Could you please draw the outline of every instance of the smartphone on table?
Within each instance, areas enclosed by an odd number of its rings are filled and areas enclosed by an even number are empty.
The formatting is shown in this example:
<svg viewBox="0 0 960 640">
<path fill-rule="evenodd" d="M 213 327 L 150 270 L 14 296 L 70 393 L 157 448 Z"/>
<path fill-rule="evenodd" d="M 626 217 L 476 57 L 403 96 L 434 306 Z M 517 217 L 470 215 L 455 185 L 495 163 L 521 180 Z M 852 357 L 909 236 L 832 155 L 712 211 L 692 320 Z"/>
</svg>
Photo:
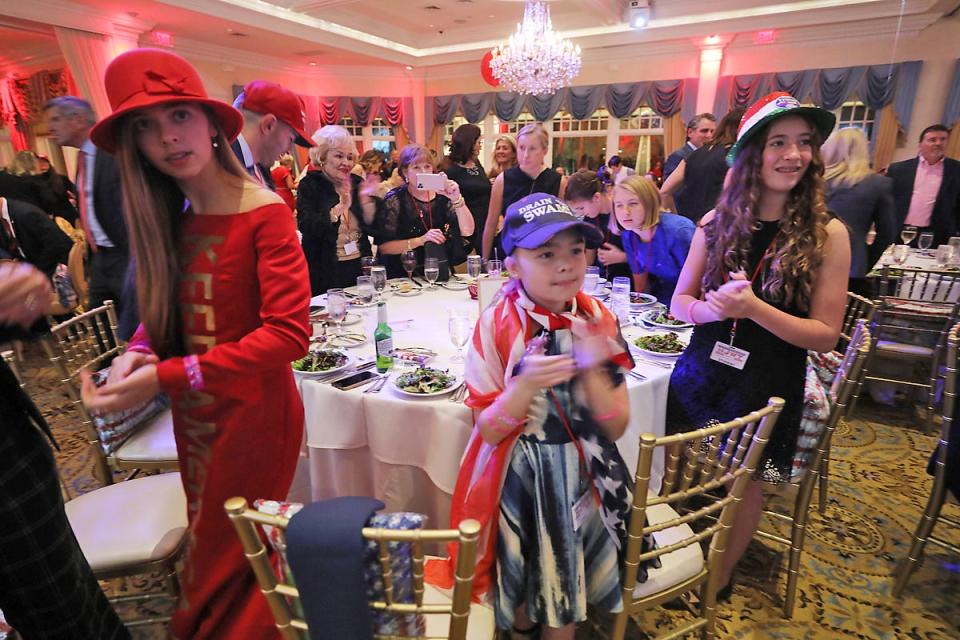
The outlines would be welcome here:
<svg viewBox="0 0 960 640">
<path fill-rule="evenodd" d="M 375 377 L 379 377 L 377 373 L 373 371 L 362 371 L 346 378 L 333 382 L 332 386 L 340 390 L 349 390 L 365 384 Z"/>
</svg>

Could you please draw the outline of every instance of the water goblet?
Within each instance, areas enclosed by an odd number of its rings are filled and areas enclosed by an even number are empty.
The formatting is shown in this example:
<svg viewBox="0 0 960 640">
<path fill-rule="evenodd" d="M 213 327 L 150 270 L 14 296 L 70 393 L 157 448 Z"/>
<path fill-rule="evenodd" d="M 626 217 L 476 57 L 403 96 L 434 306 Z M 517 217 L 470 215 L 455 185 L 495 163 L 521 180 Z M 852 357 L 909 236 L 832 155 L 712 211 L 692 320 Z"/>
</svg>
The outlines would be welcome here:
<svg viewBox="0 0 960 640">
<path fill-rule="evenodd" d="M 951 263 L 954 257 L 954 247 L 948 244 L 942 244 L 937 247 L 935 259 L 938 266 L 942 269 Z"/>
<path fill-rule="evenodd" d="M 901 240 L 904 245 L 909 245 L 917 235 L 917 228 L 913 226 L 904 226 L 900 233 Z"/>
<path fill-rule="evenodd" d="M 363 276 L 370 276 L 372 267 L 376 264 L 376 258 L 372 256 L 362 256 L 361 259 L 361 268 Z"/>
<path fill-rule="evenodd" d="M 929 232 L 924 232 L 919 235 L 918 245 L 921 250 L 925 251 L 931 248 L 934 238 L 933 233 Z"/>
<path fill-rule="evenodd" d="M 895 263 L 899 265 L 903 265 L 906 261 L 909 256 L 909 246 L 905 244 L 900 245 L 895 245 L 893 248 L 892 256 Z"/>
<path fill-rule="evenodd" d="M 407 274 L 408 278 L 412 280 L 414 271 L 417 264 L 417 259 L 415 251 L 411 250 L 401 253 L 401 259 L 403 268 Z"/>
<path fill-rule="evenodd" d="M 599 282 L 600 274 L 600 269 L 596 266 L 587 266 L 583 284 L 581 288 L 583 292 L 590 294 L 594 293 Z"/>
<path fill-rule="evenodd" d="M 327 290 L 327 307 L 330 317 L 337 325 L 336 335 L 340 336 L 342 332 L 342 323 L 345 319 L 347 312 L 347 297 L 343 289 L 337 288 Z"/>
<path fill-rule="evenodd" d="M 439 276 L 439 262 L 437 258 L 426 258 L 424 262 L 424 278 L 428 281 L 430 289 L 433 289 Z"/>
<path fill-rule="evenodd" d="M 375 289 L 371 276 L 359 276 L 357 279 L 357 285 L 358 301 L 365 306 L 372 302 L 375 295 Z"/>
<path fill-rule="evenodd" d="M 473 323 L 468 315 L 465 311 L 458 309 L 451 309 L 449 313 L 448 324 L 448 332 L 452 343 L 457 349 L 457 354 L 450 360 L 453 362 L 464 362 L 462 350 L 469 340 L 473 330 Z"/>
<path fill-rule="evenodd" d="M 949 239 L 949 246 L 953 247 L 952 258 L 952 263 L 960 262 L 960 236 L 954 236 Z"/>
<path fill-rule="evenodd" d="M 487 274 L 493 277 L 500 277 L 503 268 L 502 261 L 498 260 L 488 260 L 486 264 L 486 268 Z"/>
<path fill-rule="evenodd" d="M 372 266 L 370 277 L 377 294 L 378 300 L 382 298 L 382 293 L 386 286 L 387 281 L 386 268 L 383 266 Z"/>
<path fill-rule="evenodd" d="M 467 272 L 469 277 L 474 280 L 482 273 L 482 258 L 478 255 L 471 255 L 467 257 Z"/>
</svg>

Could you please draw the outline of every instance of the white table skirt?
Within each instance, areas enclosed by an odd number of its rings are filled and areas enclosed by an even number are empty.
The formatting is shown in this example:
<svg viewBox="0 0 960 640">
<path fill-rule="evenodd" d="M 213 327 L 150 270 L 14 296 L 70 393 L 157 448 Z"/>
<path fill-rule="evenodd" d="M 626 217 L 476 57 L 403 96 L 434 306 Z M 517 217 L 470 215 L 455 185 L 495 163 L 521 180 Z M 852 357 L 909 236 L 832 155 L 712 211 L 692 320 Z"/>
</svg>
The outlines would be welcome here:
<svg viewBox="0 0 960 640">
<path fill-rule="evenodd" d="M 447 526 L 450 501 L 464 451 L 473 427 L 472 411 L 461 403 L 450 403 L 446 397 L 428 399 L 406 398 L 388 383 L 380 394 L 364 394 L 361 389 L 340 391 L 327 384 L 306 380 L 299 382 L 305 409 L 311 497 L 316 500 L 346 495 L 371 495 L 383 500 L 389 510 L 410 510 L 427 514 L 435 526 Z M 447 309 L 456 308 L 467 309 L 475 320 L 479 313 L 477 302 L 470 300 L 468 292 L 441 289 L 413 297 L 387 296 L 388 313 L 396 347 L 428 347 L 440 355 L 431 363 L 461 374 L 463 366 L 449 362 L 455 351 L 447 336 Z M 641 362 L 636 370 L 648 378 L 642 381 L 627 377 L 632 416 L 626 432 L 616 444 L 629 468 L 635 469 L 639 453 L 639 435 L 645 432 L 664 434 L 667 387 L 671 370 Z M 372 336 L 376 311 L 363 309 L 364 323 L 361 330 Z M 373 358 L 373 344 L 369 342 L 351 351 L 360 358 Z M 632 338 L 644 331 L 632 326 L 624 332 Z M 655 468 L 653 476 L 659 478 L 663 472 Z M 360 332 L 361 324 L 348 328 Z"/>
</svg>

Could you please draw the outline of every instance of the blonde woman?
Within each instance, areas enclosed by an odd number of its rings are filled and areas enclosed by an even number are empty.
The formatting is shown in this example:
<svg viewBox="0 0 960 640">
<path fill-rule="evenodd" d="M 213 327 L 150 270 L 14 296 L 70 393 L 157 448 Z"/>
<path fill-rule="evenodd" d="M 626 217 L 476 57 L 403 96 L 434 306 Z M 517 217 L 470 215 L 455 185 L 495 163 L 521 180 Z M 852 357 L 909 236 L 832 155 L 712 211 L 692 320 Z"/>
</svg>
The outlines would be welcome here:
<svg viewBox="0 0 960 640">
<path fill-rule="evenodd" d="M 851 248 L 851 266 L 847 290 L 863 295 L 872 296 L 872 289 L 866 277 L 888 246 L 896 240 L 896 221 L 892 179 L 873 172 L 870 165 L 867 139 L 862 130 L 854 127 L 837 130 L 822 147 L 825 169 L 827 209 L 846 223 L 850 234 Z M 872 244 L 867 244 L 867 236 L 871 227 L 875 228 L 876 235 Z"/>
<path fill-rule="evenodd" d="M 564 199 L 567 178 L 544 164 L 545 155 L 549 146 L 549 133 L 540 123 L 525 125 L 518 133 L 516 147 L 518 164 L 497 176 L 493 185 L 486 221 L 483 229 L 482 254 L 485 261 L 494 255 L 494 247 L 498 248 L 496 254 L 502 258 L 504 254 L 498 240 L 498 232 L 500 220 L 510 205 L 534 192 L 544 193 Z"/>
<path fill-rule="evenodd" d="M 494 149 L 493 165 L 487 174 L 492 183 L 496 177 L 510 168 L 516 166 L 517 162 L 516 142 L 513 137 L 508 134 L 503 134 L 496 138 Z"/>
<path fill-rule="evenodd" d="M 660 194 L 654 182 L 644 176 L 634 175 L 626 178 L 614 189 L 613 206 L 617 221 L 624 230 L 622 237 L 623 246 L 633 277 L 633 290 L 653 294 L 661 303 L 669 305 L 672 298 L 694 234 L 695 226 L 690 220 L 677 214 L 661 212 Z"/>
<path fill-rule="evenodd" d="M 364 180 L 352 173 L 358 155 L 351 135 L 343 126 L 329 125 L 321 128 L 311 138 L 317 144 L 308 151 L 311 168 L 298 183 L 297 198 L 297 225 L 303 236 L 302 243 L 309 270 L 312 295 L 324 294 L 329 288 L 354 286 L 361 272 L 361 257 L 373 254 L 368 240 L 380 200 L 375 198 L 377 184 L 371 179 Z"/>
</svg>

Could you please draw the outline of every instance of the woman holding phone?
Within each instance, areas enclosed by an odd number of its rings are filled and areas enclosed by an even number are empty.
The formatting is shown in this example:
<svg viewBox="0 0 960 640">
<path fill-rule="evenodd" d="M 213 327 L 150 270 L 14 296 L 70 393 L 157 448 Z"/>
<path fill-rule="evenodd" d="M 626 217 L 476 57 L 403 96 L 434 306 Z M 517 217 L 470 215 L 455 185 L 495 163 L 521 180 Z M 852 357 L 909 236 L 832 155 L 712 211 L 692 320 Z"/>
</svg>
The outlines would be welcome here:
<svg viewBox="0 0 960 640">
<path fill-rule="evenodd" d="M 425 252 L 424 247 L 429 243 L 444 247 L 450 267 L 466 260 L 462 237 L 470 237 L 474 229 L 474 219 L 460 192 L 459 185 L 444 174 L 434 174 L 435 164 L 429 149 L 423 145 L 411 144 L 403 148 L 399 155 L 397 168 L 405 184 L 389 192 L 384 201 L 384 212 L 377 220 L 375 237 L 389 278 L 406 276 L 400 256 L 407 251 L 416 251 L 418 265 L 423 263 Z M 430 174 L 424 181 L 418 180 L 418 175 Z"/>
</svg>

